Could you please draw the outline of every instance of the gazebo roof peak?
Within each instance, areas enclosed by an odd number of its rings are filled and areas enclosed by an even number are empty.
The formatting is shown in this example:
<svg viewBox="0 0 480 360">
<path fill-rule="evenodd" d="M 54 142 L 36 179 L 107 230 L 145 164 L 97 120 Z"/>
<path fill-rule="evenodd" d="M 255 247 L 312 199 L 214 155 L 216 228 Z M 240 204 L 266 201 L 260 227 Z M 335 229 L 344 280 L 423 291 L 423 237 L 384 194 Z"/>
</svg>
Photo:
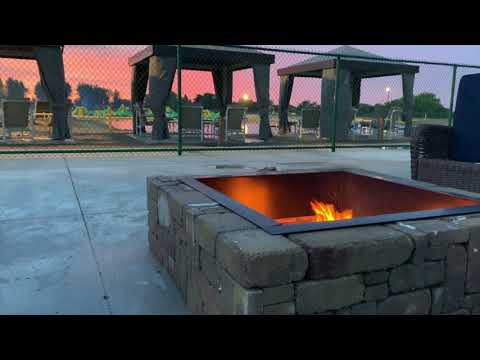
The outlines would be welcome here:
<svg viewBox="0 0 480 360">
<path fill-rule="evenodd" d="M 377 58 L 380 60 L 386 60 L 386 58 L 377 54 L 371 53 L 348 45 L 344 45 L 337 48 L 331 50 L 326 53 L 330 53 L 333 56 L 323 55 L 318 55 L 303 61 L 296 64 L 298 65 L 321 62 L 323 61 L 335 59 L 335 55 L 343 55 L 364 57 Z M 350 60 L 363 61 L 363 59 L 348 58 Z M 368 59 L 364 61 L 375 61 Z"/>
<path fill-rule="evenodd" d="M 330 53 L 337 55 L 350 55 L 355 56 L 374 57 L 384 59 L 386 58 L 383 56 L 369 52 L 359 49 L 348 45 L 344 45 L 334 49 L 327 52 Z"/>
<path fill-rule="evenodd" d="M 337 59 L 336 55 L 345 55 L 349 56 L 340 59 L 341 67 L 347 68 L 358 76 L 363 78 L 374 77 L 398 75 L 405 73 L 418 73 L 419 67 L 389 59 L 380 55 L 365 51 L 348 45 L 344 45 L 329 51 L 327 55 L 318 55 L 278 70 L 277 72 L 279 76 L 285 76 L 314 77 L 321 78 L 324 69 L 331 69 L 336 67 Z"/>
</svg>

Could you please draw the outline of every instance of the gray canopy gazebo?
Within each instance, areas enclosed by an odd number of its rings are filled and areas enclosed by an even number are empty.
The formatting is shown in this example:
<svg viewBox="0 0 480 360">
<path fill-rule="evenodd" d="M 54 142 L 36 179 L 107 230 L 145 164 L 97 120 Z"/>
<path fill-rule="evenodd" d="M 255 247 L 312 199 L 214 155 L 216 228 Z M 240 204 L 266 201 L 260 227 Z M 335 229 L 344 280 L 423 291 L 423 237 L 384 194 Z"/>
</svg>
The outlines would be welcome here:
<svg viewBox="0 0 480 360">
<path fill-rule="evenodd" d="M 232 103 L 232 93 L 233 71 L 253 68 L 256 95 L 261 120 L 260 125 L 260 137 L 265 140 L 272 136 L 269 124 L 269 100 L 270 66 L 274 61 L 275 56 L 248 49 L 206 45 L 182 45 L 181 50 L 182 69 L 191 70 L 210 71 L 212 74 L 216 97 L 221 114 L 220 123 L 219 141 L 224 142 L 224 135 L 225 117 L 227 106 Z M 154 122 L 152 132 L 152 139 L 164 139 L 169 137 L 167 122 L 165 116 L 165 105 L 170 94 L 177 66 L 177 45 L 150 45 L 129 59 L 129 64 L 132 68 L 132 106 L 135 104 L 141 107 L 144 100 L 148 84 L 149 88 L 151 109 L 154 115 Z M 134 133 L 137 128 L 134 115 L 133 124 Z"/>
<path fill-rule="evenodd" d="M 0 58 L 10 58 L 36 60 L 38 65 L 41 83 L 48 100 L 51 104 L 53 115 L 53 139 L 58 140 L 62 140 L 71 138 L 67 120 L 67 97 L 65 85 L 65 78 L 63 58 L 63 45 L 0 45 Z"/>
<path fill-rule="evenodd" d="M 347 137 L 353 118 L 353 108 L 358 106 L 360 101 L 361 79 L 399 75 L 402 77 L 404 105 L 402 118 L 405 122 L 405 136 L 410 135 L 414 101 L 413 91 L 415 74 L 419 72 L 419 67 L 413 65 L 391 61 L 381 56 L 357 49 L 350 46 L 343 46 L 330 51 L 333 56 L 324 55 L 316 56 L 296 64 L 277 70 L 280 77 L 280 94 L 279 107 L 280 129 L 284 130 L 288 129 L 288 109 L 295 77 L 310 77 L 322 79 L 321 98 L 321 118 L 320 125 L 322 137 L 332 137 L 333 113 L 335 101 L 336 74 L 337 58 L 333 55 L 344 55 L 375 58 L 375 59 L 340 58 L 340 65 L 336 128 L 336 139 L 343 140 Z"/>
</svg>

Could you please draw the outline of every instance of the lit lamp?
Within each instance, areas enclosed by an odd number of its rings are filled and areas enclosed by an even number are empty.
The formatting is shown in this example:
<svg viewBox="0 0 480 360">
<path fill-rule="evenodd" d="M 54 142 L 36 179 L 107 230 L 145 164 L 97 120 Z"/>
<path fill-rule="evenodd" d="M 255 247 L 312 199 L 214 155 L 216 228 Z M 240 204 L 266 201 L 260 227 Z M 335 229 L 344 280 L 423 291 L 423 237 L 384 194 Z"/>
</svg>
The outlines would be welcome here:
<svg viewBox="0 0 480 360">
<path fill-rule="evenodd" d="M 247 101 L 249 100 L 249 95 L 246 93 L 245 92 L 242 96 L 242 100 L 246 102 Z"/>
</svg>

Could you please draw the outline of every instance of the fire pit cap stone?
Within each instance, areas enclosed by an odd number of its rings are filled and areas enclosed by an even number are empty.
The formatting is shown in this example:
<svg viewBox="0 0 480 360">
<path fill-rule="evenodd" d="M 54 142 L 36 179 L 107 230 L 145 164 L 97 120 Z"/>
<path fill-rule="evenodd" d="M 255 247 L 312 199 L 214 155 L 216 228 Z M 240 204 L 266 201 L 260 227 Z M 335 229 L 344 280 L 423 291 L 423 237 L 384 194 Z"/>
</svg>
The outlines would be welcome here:
<svg viewBox="0 0 480 360">
<path fill-rule="evenodd" d="M 222 213 L 216 213 L 204 214 L 197 217 L 194 222 L 195 230 L 195 239 L 199 241 L 200 246 L 214 256 L 216 255 L 216 241 L 219 234 L 226 232 L 242 230 L 254 229 L 258 228 L 255 225 L 247 221 L 238 215 L 231 212 L 224 212 Z"/>
<path fill-rule="evenodd" d="M 465 227 L 462 227 L 460 223 L 458 225 L 446 219 L 430 219 L 426 220 L 407 221 L 401 224 L 412 227 L 411 231 L 407 228 L 404 227 L 403 231 L 410 234 L 414 237 L 418 237 L 418 232 L 428 235 L 429 245 L 433 246 L 444 245 L 454 243 L 464 243 L 468 241 L 469 235 L 469 229 Z M 478 222 L 479 226 L 480 222 Z"/>
<path fill-rule="evenodd" d="M 203 194 L 197 191 L 190 191 L 183 189 L 178 185 L 174 186 L 166 186 L 162 189 L 167 195 L 167 199 L 168 203 L 169 211 L 171 215 L 179 224 L 183 224 L 184 218 L 184 212 L 193 205 L 198 204 L 208 204 L 212 203 L 212 200 Z"/>
<path fill-rule="evenodd" d="M 356 228 L 348 228 L 289 235 L 289 239 L 296 243 L 306 250 L 309 258 L 309 267 L 307 275 L 308 279 L 319 279 L 336 278 L 341 276 L 386 269 L 400 265 L 409 260 L 414 249 L 413 241 L 405 234 L 386 226 L 364 226 Z"/>
<path fill-rule="evenodd" d="M 303 279 L 308 266 L 308 259 L 304 249 L 282 236 L 270 235 L 261 230 L 243 230 L 219 234 L 217 241 L 217 261 L 224 266 L 236 281 L 246 288 L 279 286 Z"/>
</svg>

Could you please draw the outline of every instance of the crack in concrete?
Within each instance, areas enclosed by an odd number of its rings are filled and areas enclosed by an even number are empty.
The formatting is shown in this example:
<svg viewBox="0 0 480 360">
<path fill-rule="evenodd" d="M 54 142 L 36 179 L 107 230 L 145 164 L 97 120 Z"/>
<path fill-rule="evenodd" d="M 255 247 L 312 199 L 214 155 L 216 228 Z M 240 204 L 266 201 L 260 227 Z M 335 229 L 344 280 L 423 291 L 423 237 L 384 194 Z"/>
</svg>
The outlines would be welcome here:
<svg viewBox="0 0 480 360">
<path fill-rule="evenodd" d="M 104 279 L 101 271 L 100 266 L 92 240 L 86 219 L 86 216 L 82 208 L 78 194 L 73 179 L 68 163 L 67 158 L 63 158 L 65 163 L 66 168 L 70 179 L 75 196 L 80 212 L 84 226 L 86 231 L 91 252 L 95 262 L 97 271 L 104 294 L 103 299 L 105 301 L 109 315 L 113 315 L 110 301 L 110 297 L 107 291 Z"/>
</svg>

